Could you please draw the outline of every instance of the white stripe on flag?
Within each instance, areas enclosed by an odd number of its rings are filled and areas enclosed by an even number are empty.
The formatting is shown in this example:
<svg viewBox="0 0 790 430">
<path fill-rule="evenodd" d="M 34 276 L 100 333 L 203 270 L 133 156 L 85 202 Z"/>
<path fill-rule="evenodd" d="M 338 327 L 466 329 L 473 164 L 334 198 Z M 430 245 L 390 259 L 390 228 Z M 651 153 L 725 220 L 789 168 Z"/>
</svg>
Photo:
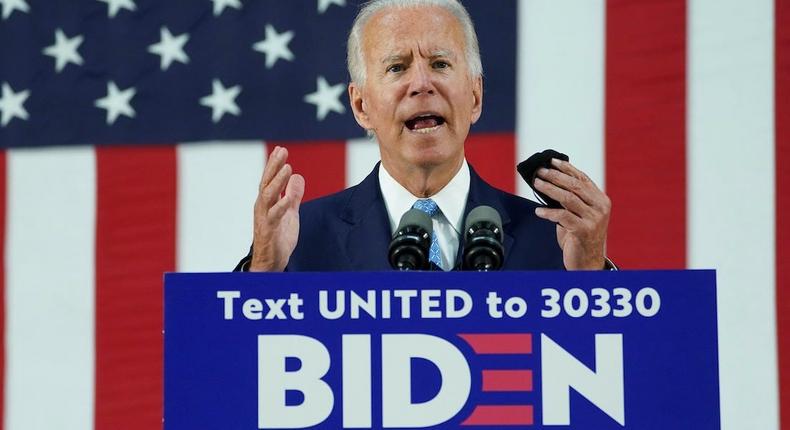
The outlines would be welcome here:
<svg viewBox="0 0 790 430">
<path fill-rule="evenodd" d="M 177 242 L 178 270 L 184 272 L 229 271 L 247 251 L 252 239 L 253 217 L 253 208 L 265 160 L 264 144 L 260 141 L 244 142 L 212 142 L 177 145 L 178 169 L 178 227 Z"/>
<path fill-rule="evenodd" d="M 581 169 L 603 189 L 604 185 L 604 124 L 605 0 L 521 0 L 518 5 L 519 9 L 518 42 L 517 161 L 521 161 L 536 152 L 551 148 L 570 155 L 572 163 Z M 518 194 L 533 199 L 533 193 L 525 183 L 518 179 Z"/>
<path fill-rule="evenodd" d="M 346 187 L 357 185 L 370 173 L 374 166 L 380 159 L 380 154 L 378 145 L 375 139 L 362 138 L 349 140 L 347 144 L 346 157 Z"/>
<path fill-rule="evenodd" d="M 5 430 L 27 430 L 59 428 L 93 429 L 94 362 L 95 204 L 95 157 L 92 147 L 61 149 L 16 149 L 8 151 L 8 215 L 6 312 L 7 316 Z"/>
<path fill-rule="evenodd" d="M 775 311 L 774 201 L 773 42 L 773 0 L 726 0 L 714 1 L 690 0 L 689 19 L 689 128 L 688 151 L 689 265 L 693 268 L 714 268 L 718 270 L 719 345 L 721 398 L 723 429 L 778 429 Z"/>
</svg>

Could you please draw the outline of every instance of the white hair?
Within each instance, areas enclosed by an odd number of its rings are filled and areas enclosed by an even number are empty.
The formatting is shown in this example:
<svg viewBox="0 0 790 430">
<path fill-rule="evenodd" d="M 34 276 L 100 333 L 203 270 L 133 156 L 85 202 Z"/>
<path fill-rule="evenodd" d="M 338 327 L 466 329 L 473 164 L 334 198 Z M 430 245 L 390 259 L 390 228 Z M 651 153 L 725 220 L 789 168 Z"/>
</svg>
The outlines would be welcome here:
<svg viewBox="0 0 790 430">
<path fill-rule="evenodd" d="M 347 66 L 352 82 L 363 85 L 366 78 L 366 72 L 364 60 L 364 53 L 362 47 L 362 34 L 365 26 L 374 14 L 386 8 L 405 8 L 427 6 L 434 6 L 443 8 L 455 16 L 462 28 L 465 40 L 465 57 L 471 77 L 482 77 L 482 67 L 478 41 L 472 21 L 467 11 L 459 1 L 455 0 L 371 0 L 364 5 L 356 16 L 348 38 L 347 49 Z"/>
</svg>

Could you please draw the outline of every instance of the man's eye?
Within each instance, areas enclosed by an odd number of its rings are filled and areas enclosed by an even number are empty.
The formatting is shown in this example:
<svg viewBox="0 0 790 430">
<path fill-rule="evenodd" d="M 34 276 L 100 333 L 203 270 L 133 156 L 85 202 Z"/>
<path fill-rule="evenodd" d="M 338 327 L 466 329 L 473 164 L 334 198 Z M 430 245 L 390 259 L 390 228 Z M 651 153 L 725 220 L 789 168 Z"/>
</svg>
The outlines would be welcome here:
<svg viewBox="0 0 790 430">
<path fill-rule="evenodd" d="M 400 72 L 404 70 L 404 66 L 401 64 L 396 64 L 392 65 L 387 68 L 387 72 L 392 72 L 396 73 Z"/>
<path fill-rule="evenodd" d="M 447 62 L 443 61 L 437 61 L 433 63 L 433 67 L 437 69 L 442 69 L 447 68 L 450 66 Z"/>
</svg>

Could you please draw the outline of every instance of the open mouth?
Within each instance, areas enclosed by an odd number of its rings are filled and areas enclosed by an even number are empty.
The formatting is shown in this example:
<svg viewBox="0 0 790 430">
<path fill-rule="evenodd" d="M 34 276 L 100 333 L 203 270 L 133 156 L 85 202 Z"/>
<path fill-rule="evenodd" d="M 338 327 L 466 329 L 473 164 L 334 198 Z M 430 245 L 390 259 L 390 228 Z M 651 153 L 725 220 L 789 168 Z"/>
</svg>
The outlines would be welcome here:
<svg viewBox="0 0 790 430">
<path fill-rule="evenodd" d="M 425 134 L 430 133 L 440 128 L 445 123 L 445 119 L 441 116 L 432 114 L 420 114 L 404 122 L 409 130 Z"/>
</svg>

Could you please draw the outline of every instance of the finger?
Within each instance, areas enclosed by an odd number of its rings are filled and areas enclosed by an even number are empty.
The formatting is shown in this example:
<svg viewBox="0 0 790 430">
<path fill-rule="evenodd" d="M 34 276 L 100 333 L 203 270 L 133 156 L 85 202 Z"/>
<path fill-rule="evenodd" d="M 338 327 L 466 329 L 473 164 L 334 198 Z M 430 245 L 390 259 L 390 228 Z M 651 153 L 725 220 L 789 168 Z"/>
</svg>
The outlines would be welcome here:
<svg viewBox="0 0 790 430">
<path fill-rule="evenodd" d="M 275 147 L 273 151 L 269 155 L 266 161 L 259 184 L 259 193 L 271 180 L 279 169 L 275 169 L 272 167 L 274 163 L 275 158 L 279 151 L 279 147 Z"/>
<path fill-rule="evenodd" d="M 535 214 L 539 217 L 556 223 L 568 231 L 575 231 L 582 223 L 582 219 L 577 216 L 568 210 L 540 207 L 535 209 Z"/>
<path fill-rule="evenodd" d="M 586 205 L 593 205 L 595 201 L 597 190 L 592 182 L 583 180 L 556 169 L 542 168 L 538 170 L 538 177 L 558 187 L 577 195 Z"/>
<path fill-rule="evenodd" d="M 268 186 L 285 163 L 288 155 L 287 149 L 278 146 L 272 151 L 267 160 L 259 187 L 259 192 L 262 192 L 264 188 Z"/>
<path fill-rule="evenodd" d="M 273 221 L 279 221 L 285 214 L 291 206 L 292 202 L 295 199 L 286 195 L 286 196 L 280 199 L 276 204 L 272 206 L 268 213 L 269 215 L 269 219 Z"/>
<path fill-rule="evenodd" d="M 277 219 L 282 217 L 289 209 L 298 210 L 300 204 L 304 193 L 304 179 L 301 175 L 293 174 L 290 178 L 286 187 L 285 196 L 278 201 L 270 210 L 269 213 L 270 217 Z"/>
<path fill-rule="evenodd" d="M 591 179 L 582 171 L 573 166 L 570 162 L 554 158 L 550 161 L 554 167 L 559 170 L 582 181 L 588 181 L 592 183 Z"/>
<path fill-rule="evenodd" d="M 556 167 L 562 172 L 575 178 L 583 191 L 577 193 L 587 204 L 600 211 L 607 214 L 611 207 L 611 202 L 606 194 L 583 172 L 568 162 L 556 159 L 552 159 L 552 165 Z"/>
<path fill-rule="evenodd" d="M 543 180 L 537 177 L 534 182 L 535 188 L 557 201 L 566 209 L 581 217 L 590 216 L 593 209 L 577 195 L 554 184 Z"/>
<path fill-rule="evenodd" d="M 292 169 L 290 164 L 284 164 L 271 181 L 262 191 L 260 195 L 263 203 L 267 208 L 271 208 L 280 198 L 292 173 Z"/>
</svg>

